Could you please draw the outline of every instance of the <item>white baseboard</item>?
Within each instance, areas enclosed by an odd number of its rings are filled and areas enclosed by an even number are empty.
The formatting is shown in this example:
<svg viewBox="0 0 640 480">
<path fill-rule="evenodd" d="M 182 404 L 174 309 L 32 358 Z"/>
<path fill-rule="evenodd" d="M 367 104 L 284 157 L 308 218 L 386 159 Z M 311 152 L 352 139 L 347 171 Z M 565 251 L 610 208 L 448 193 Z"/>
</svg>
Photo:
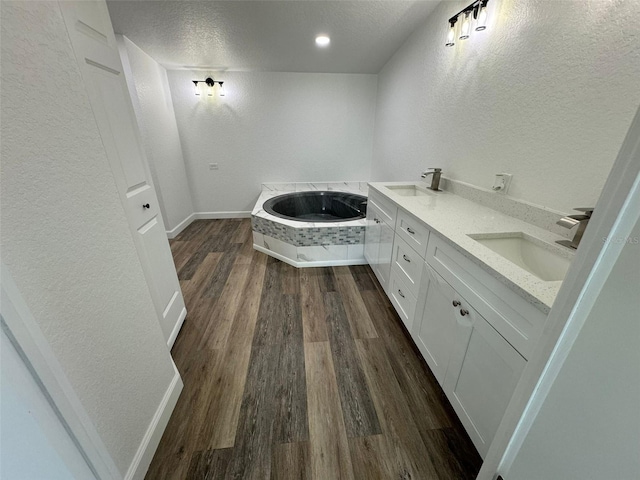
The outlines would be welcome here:
<svg viewBox="0 0 640 480">
<path fill-rule="evenodd" d="M 166 232 L 168 238 L 171 239 L 175 238 L 178 235 L 196 219 L 196 214 L 192 213 L 173 229 Z"/>
<path fill-rule="evenodd" d="M 317 267 L 336 266 L 363 265 L 367 265 L 368 263 L 366 259 L 356 259 L 334 260 L 312 261 L 295 261 L 283 255 L 256 244 L 252 244 L 254 249 L 278 259 L 288 264 L 297 268 Z"/>
<path fill-rule="evenodd" d="M 183 324 L 186 317 L 187 312 L 186 307 L 183 307 L 175 326 L 167 342 L 167 345 L 170 351 L 181 329 Z"/>
<path fill-rule="evenodd" d="M 124 480 L 143 480 L 147 472 L 156 450 L 183 388 L 183 383 L 177 369 L 174 364 L 175 374 L 155 414 L 127 472 Z"/>
<path fill-rule="evenodd" d="M 227 212 L 198 212 L 194 214 L 197 219 L 214 219 L 237 218 L 251 218 L 251 211 L 229 211 Z"/>
</svg>

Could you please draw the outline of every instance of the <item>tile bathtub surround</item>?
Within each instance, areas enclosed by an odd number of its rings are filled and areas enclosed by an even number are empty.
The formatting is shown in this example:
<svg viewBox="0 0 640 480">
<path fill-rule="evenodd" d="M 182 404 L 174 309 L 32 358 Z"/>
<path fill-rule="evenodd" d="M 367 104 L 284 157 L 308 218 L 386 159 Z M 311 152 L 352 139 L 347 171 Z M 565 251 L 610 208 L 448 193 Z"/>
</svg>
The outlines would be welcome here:
<svg viewBox="0 0 640 480">
<path fill-rule="evenodd" d="M 262 192 L 291 192 L 314 191 L 321 191 L 325 190 L 332 191 L 341 191 L 366 195 L 368 191 L 368 183 L 361 181 L 345 181 L 341 182 L 308 182 L 286 183 L 263 183 L 261 187 Z"/>
<path fill-rule="evenodd" d="M 488 207 L 492 209 L 567 238 L 571 238 L 576 231 L 559 226 L 556 222 L 566 214 L 537 205 L 503 194 L 498 193 L 457 180 L 442 177 L 442 189 L 478 204 Z"/>
<path fill-rule="evenodd" d="M 364 241 L 364 226 L 357 225 L 345 227 L 307 227 L 305 221 L 300 229 L 292 226 L 279 223 L 274 220 L 252 216 L 252 230 L 267 236 L 278 239 L 299 247 L 306 246 L 339 245 L 347 245 L 362 244 Z"/>
</svg>

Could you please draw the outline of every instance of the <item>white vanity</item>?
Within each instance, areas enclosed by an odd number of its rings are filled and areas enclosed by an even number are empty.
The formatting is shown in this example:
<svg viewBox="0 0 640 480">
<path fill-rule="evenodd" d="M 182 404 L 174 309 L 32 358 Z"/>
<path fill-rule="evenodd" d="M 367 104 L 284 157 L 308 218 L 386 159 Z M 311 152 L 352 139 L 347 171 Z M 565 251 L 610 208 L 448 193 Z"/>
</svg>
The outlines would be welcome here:
<svg viewBox="0 0 640 480">
<path fill-rule="evenodd" d="M 420 182 L 387 183 L 370 183 L 365 236 L 365 256 L 402 320 L 458 415 L 480 454 L 485 456 L 523 369 L 541 332 L 549 310 L 573 255 L 570 250 L 553 243 L 561 237 L 533 225 L 480 205 L 448 192 L 432 192 Z"/>
</svg>

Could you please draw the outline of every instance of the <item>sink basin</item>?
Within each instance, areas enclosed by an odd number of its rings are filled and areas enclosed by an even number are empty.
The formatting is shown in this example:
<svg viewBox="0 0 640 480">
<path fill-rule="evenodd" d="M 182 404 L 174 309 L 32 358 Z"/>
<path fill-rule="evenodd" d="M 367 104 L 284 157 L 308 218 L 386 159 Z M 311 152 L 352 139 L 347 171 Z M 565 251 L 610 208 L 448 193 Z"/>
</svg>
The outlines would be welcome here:
<svg viewBox="0 0 640 480">
<path fill-rule="evenodd" d="M 565 251 L 561 248 L 520 232 L 511 232 L 509 233 L 483 234 L 470 234 L 469 237 L 500 255 L 507 260 L 520 267 L 544 281 L 563 281 L 573 256 L 571 252 Z"/>
<path fill-rule="evenodd" d="M 431 193 L 426 189 L 415 185 L 410 184 L 406 185 L 391 185 L 385 186 L 394 193 L 401 196 L 425 196 L 434 195 Z"/>
</svg>

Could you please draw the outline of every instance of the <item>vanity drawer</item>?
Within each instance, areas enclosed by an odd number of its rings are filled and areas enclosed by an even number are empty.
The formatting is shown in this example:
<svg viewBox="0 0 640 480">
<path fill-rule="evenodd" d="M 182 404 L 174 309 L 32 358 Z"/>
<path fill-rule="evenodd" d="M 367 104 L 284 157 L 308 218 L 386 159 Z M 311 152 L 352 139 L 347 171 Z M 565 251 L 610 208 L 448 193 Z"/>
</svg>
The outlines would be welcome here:
<svg viewBox="0 0 640 480">
<path fill-rule="evenodd" d="M 488 321 L 526 360 L 529 356 L 542 331 L 547 316 L 518 294 L 436 235 L 432 235 L 429 241 L 426 261 Z"/>
<path fill-rule="evenodd" d="M 396 205 L 373 190 L 369 188 L 368 203 L 373 205 L 379 212 L 382 220 L 386 223 L 393 229 L 395 229 L 396 219 L 398 209 Z"/>
<path fill-rule="evenodd" d="M 396 234 L 393 248 L 392 267 L 402 279 L 407 287 L 413 295 L 417 297 L 422 271 L 423 258 L 418 255 L 405 241 Z"/>
<path fill-rule="evenodd" d="M 388 293 L 391 301 L 408 331 L 411 331 L 413 324 L 416 305 L 417 301 L 416 298 L 402 280 L 400 276 L 395 270 L 392 270 L 391 275 Z"/>
<path fill-rule="evenodd" d="M 429 236 L 429 229 L 421 222 L 403 210 L 399 209 L 396 228 L 396 233 L 412 248 L 422 257 L 425 258 Z"/>
</svg>

